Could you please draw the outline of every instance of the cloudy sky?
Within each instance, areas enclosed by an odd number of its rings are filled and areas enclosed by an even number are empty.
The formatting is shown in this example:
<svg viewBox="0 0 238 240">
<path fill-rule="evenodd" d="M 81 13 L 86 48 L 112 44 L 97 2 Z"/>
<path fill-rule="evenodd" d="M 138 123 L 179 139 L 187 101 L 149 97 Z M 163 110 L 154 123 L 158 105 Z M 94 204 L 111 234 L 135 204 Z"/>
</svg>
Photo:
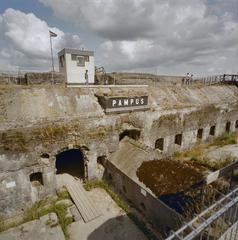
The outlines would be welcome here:
<svg viewBox="0 0 238 240">
<path fill-rule="evenodd" d="M 57 52 L 63 48 L 82 48 L 95 50 L 96 66 L 104 66 L 107 71 L 120 71 L 147 72 L 172 75 L 183 74 L 187 72 L 192 72 L 197 75 L 208 75 L 226 73 L 238 73 L 238 0 L 0 0 L 0 70 L 15 70 L 19 67 L 24 70 L 50 70 L 50 49 L 48 28 L 57 33 L 58 37 L 53 39 L 54 55 L 57 60 Z"/>
</svg>

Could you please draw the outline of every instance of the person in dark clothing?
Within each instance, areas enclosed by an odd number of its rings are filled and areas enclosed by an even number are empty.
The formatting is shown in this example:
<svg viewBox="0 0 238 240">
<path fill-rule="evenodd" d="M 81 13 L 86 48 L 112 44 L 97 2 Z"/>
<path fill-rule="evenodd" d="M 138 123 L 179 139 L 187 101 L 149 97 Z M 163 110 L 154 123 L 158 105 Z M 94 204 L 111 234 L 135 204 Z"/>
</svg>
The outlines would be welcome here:
<svg viewBox="0 0 238 240">
<path fill-rule="evenodd" d="M 191 74 L 190 81 L 191 86 L 193 83 L 193 74 Z"/>
<path fill-rule="evenodd" d="M 185 79 L 183 76 L 182 81 L 182 87 L 184 85 Z"/>
<path fill-rule="evenodd" d="M 85 80 L 87 86 L 88 84 L 88 70 L 86 70 L 85 73 Z"/>
</svg>

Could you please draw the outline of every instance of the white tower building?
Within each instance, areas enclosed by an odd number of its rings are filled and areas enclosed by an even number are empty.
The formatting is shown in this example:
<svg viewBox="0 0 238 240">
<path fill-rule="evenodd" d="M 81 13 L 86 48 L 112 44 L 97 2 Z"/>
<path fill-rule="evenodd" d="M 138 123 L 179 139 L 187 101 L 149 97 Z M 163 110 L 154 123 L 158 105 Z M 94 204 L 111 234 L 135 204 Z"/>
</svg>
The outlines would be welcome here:
<svg viewBox="0 0 238 240">
<path fill-rule="evenodd" d="M 65 76 L 67 84 L 94 84 L 95 71 L 94 62 L 94 53 L 93 51 L 89 51 L 74 49 L 69 49 L 65 48 L 58 53 L 59 65 L 59 70 L 60 72 L 65 74 Z"/>
</svg>

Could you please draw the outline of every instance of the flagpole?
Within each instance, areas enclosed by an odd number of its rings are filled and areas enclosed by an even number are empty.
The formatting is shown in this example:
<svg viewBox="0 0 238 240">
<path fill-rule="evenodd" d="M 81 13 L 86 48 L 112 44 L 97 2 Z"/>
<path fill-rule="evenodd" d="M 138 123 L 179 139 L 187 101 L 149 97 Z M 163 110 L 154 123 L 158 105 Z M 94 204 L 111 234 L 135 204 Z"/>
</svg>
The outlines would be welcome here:
<svg viewBox="0 0 238 240">
<path fill-rule="evenodd" d="M 52 67 L 53 73 L 54 71 L 54 64 L 53 53 L 52 42 L 52 38 L 50 34 L 50 41 L 51 53 Z"/>
<path fill-rule="evenodd" d="M 52 67 L 52 71 L 53 69 L 52 74 L 52 84 L 54 84 L 53 73 L 54 75 L 54 63 L 53 52 L 52 41 L 52 37 L 57 37 L 57 34 L 55 33 L 50 30 L 49 31 L 50 43 L 51 53 Z"/>
</svg>

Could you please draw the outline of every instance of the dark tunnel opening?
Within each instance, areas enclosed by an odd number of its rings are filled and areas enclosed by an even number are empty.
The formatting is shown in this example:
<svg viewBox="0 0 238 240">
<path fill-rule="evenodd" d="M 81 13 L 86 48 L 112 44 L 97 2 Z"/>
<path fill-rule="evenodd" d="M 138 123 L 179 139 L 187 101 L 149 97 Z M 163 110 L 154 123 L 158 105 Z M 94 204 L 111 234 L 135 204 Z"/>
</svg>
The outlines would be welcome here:
<svg viewBox="0 0 238 240">
<path fill-rule="evenodd" d="M 119 137 L 119 141 L 120 141 L 125 137 L 127 136 L 128 137 L 137 141 L 138 140 L 140 139 L 140 131 L 135 129 L 129 129 L 131 130 L 126 130 L 121 133 L 120 133 Z"/>
<path fill-rule="evenodd" d="M 57 168 L 56 174 L 60 174 L 67 173 L 75 177 L 82 178 L 84 178 L 85 175 L 84 170 L 84 157 L 82 151 L 78 149 L 71 149 L 60 153 L 56 155 L 56 170 Z"/>
</svg>

